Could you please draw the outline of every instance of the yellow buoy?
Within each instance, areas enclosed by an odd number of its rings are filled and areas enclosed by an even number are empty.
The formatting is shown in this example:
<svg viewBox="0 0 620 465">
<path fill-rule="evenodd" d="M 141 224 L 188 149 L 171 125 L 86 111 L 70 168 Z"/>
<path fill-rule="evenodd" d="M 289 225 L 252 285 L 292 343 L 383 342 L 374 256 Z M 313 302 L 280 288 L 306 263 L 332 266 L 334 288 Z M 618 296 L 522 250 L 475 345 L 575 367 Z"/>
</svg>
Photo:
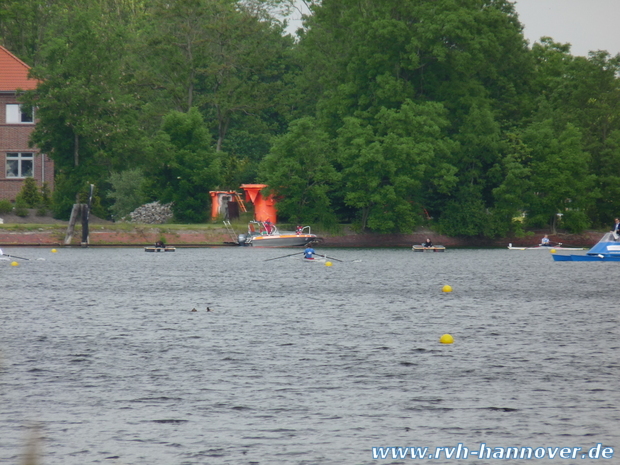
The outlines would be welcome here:
<svg viewBox="0 0 620 465">
<path fill-rule="evenodd" d="M 551 249 L 550 252 L 552 253 L 556 253 L 556 249 Z"/>
<path fill-rule="evenodd" d="M 56 249 L 52 249 L 51 251 L 52 253 L 56 253 L 58 251 Z"/>
<path fill-rule="evenodd" d="M 452 290 L 451 286 L 447 285 L 444 285 L 442 289 L 443 292 L 451 292 Z"/>
<path fill-rule="evenodd" d="M 18 262 L 14 261 L 11 263 L 11 266 L 18 266 L 19 264 Z"/>
<path fill-rule="evenodd" d="M 454 338 L 449 334 L 445 334 L 440 337 L 439 342 L 443 344 L 451 344 L 454 342 Z"/>
<path fill-rule="evenodd" d="M 332 262 L 328 261 L 325 263 L 325 266 L 331 267 L 332 266 Z"/>
</svg>

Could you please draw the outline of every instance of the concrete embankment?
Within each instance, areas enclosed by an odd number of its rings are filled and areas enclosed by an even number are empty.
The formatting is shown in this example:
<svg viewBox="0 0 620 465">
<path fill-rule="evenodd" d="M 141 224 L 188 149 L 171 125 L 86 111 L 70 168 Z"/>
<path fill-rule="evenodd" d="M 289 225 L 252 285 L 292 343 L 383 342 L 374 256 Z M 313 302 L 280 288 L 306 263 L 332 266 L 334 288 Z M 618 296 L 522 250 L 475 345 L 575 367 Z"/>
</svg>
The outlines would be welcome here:
<svg viewBox="0 0 620 465">
<path fill-rule="evenodd" d="M 136 246 L 151 245 L 162 239 L 166 244 L 181 247 L 202 247 L 231 245 L 232 238 L 225 228 L 191 229 L 175 229 L 164 226 L 152 226 L 148 225 L 117 228 L 99 225 L 93 225 L 90 229 L 89 246 Z M 543 235 L 550 232 L 536 231 L 523 238 L 508 238 L 496 239 L 442 236 L 427 230 L 421 230 L 411 234 L 357 234 L 352 232 L 335 235 L 322 235 L 321 247 L 410 247 L 414 244 L 421 244 L 428 237 L 437 245 L 443 245 L 447 247 L 507 247 L 509 243 L 520 246 L 533 246 L 538 245 Z M 0 228 L 0 246 L 51 246 L 62 247 L 64 243 L 66 228 L 61 225 L 42 227 L 30 227 L 26 225 L 5 225 Z M 561 234 L 550 235 L 552 244 L 559 243 L 575 246 L 592 247 L 600 238 L 603 232 L 591 231 L 579 235 Z M 77 227 L 70 246 L 81 246 L 81 231 Z"/>
</svg>

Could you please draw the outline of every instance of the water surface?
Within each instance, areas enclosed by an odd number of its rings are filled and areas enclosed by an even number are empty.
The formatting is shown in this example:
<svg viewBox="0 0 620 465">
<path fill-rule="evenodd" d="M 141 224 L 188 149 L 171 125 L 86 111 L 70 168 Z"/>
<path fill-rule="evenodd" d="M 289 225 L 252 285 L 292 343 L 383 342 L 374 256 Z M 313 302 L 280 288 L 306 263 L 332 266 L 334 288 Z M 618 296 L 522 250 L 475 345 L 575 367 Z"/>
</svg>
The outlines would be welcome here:
<svg viewBox="0 0 620 465">
<path fill-rule="evenodd" d="M 372 446 L 465 446 L 475 450 L 481 442 L 493 447 L 591 447 L 599 443 L 620 451 L 620 332 L 618 324 L 618 263 L 554 262 L 547 251 L 449 250 L 444 253 L 415 253 L 406 249 L 325 249 L 334 266 L 304 263 L 295 256 L 269 261 L 293 250 L 234 248 L 179 249 L 174 253 L 145 253 L 140 249 L 59 249 L 5 248 L 4 253 L 33 258 L 15 267 L 0 260 L 0 463 L 18 464 L 33 424 L 39 425 L 44 465 L 123 464 L 277 464 L 282 465 L 407 463 L 411 461 L 372 460 Z M 444 346 L 437 341 L 443 333 L 453 334 L 456 343 Z M 589 463 L 585 460 L 573 461 L 544 459 L 535 463 Z M 498 463 L 471 459 L 460 463 Z M 446 283 L 454 289 L 450 294 L 441 291 Z"/>
</svg>

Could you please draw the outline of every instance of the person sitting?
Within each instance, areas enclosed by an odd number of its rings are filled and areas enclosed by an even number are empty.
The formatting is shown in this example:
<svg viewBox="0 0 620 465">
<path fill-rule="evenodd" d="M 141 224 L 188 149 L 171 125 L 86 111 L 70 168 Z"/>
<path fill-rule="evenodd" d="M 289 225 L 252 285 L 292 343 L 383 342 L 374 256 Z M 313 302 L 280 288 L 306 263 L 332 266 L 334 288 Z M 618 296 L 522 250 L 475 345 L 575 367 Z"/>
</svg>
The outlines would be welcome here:
<svg viewBox="0 0 620 465">
<path fill-rule="evenodd" d="M 311 247 L 307 247 L 304 251 L 304 258 L 307 259 L 314 259 L 313 255 L 315 254 L 315 250 Z"/>
<path fill-rule="evenodd" d="M 160 240 L 156 242 L 155 245 L 156 248 L 164 248 L 166 247 L 164 243 L 162 243 L 164 242 Z"/>
<path fill-rule="evenodd" d="M 271 233 L 273 229 L 273 223 L 269 220 L 271 219 L 267 219 L 264 223 L 265 231 L 266 229 L 267 234 L 271 234 Z"/>
<path fill-rule="evenodd" d="M 544 235 L 544 236 L 541 240 L 541 246 L 545 246 L 547 247 L 551 245 L 549 240 L 548 235 Z"/>
<path fill-rule="evenodd" d="M 296 229 L 296 233 L 297 235 L 301 235 L 303 229 L 301 225 L 297 225 Z"/>
<path fill-rule="evenodd" d="M 433 246 L 433 244 L 430 238 L 427 238 L 425 243 L 422 244 L 424 248 L 432 248 Z"/>
</svg>

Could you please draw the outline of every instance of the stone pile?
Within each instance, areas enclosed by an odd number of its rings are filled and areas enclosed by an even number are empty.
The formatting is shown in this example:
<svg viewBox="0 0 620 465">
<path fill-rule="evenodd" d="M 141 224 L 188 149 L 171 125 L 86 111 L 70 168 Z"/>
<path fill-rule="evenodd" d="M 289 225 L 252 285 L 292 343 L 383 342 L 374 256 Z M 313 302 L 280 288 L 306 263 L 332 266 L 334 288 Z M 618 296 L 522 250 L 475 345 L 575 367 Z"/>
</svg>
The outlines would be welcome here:
<svg viewBox="0 0 620 465">
<path fill-rule="evenodd" d="M 172 220 L 173 214 L 171 209 L 172 203 L 162 205 L 157 201 L 137 207 L 137 209 L 130 213 L 131 223 L 150 224 L 163 224 Z"/>
</svg>

